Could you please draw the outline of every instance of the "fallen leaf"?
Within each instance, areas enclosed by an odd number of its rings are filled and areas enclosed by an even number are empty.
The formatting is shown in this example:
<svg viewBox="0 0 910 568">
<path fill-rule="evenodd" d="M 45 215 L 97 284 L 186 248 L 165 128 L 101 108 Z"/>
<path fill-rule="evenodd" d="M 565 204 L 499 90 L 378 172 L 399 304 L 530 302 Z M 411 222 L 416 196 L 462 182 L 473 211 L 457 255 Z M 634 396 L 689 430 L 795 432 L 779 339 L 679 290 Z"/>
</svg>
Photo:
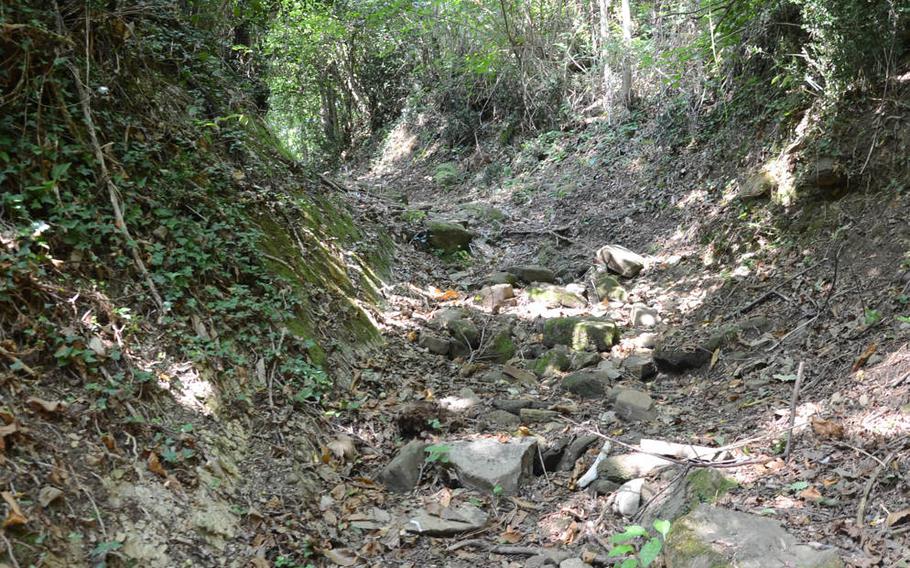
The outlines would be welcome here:
<svg viewBox="0 0 910 568">
<path fill-rule="evenodd" d="M 875 353 L 877 349 L 877 345 L 873 343 L 869 345 L 857 359 L 854 364 L 852 368 L 852 372 L 857 372 L 860 368 L 864 366 L 870 357 Z"/>
<path fill-rule="evenodd" d="M 105 434 L 100 437 L 102 442 L 108 450 L 112 452 L 116 450 L 116 442 L 113 436 L 109 434 Z"/>
<path fill-rule="evenodd" d="M 823 439 L 842 439 L 844 436 L 844 429 L 842 425 L 830 420 L 812 417 L 811 422 L 811 426 L 816 435 Z"/>
<path fill-rule="evenodd" d="M 20 526 L 26 524 L 28 520 L 23 513 L 19 505 L 14 496 L 11 492 L 5 491 L 0 493 L 0 497 L 7 503 L 9 510 L 7 517 L 0 526 L 4 528 L 15 526 Z"/>
<path fill-rule="evenodd" d="M 35 411 L 41 411 L 47 413 L 55 413 L 66 409 L 67 405 L 61 401 L 49 401 L 34 397 L 29 397 L 26 402 L 31 409 Z"/>
<path fill-rule="evenodd" d="M 721 348 L 717 348 L 713 353 L 709 367 L 709 370 L 712 370 L 716 365 L 719 360 L 721 352 Z"/>
<path fill-rule="evenodd" d="M 5 437 L 13 434 L 18 431 L 18 427 L 16 422 L 13 422 L 4 426 L 0 426 L 0 451 L 4 450 L 6 446 L 5 443 Z"/>
<path fill-rule="evenodd" d="M 447 290 L 435 296 L 436 301 L 447 301 L 458 300 L 459 296 L 458 292 L 452 289 L 447 289 Z"/>
<path fill-rule="evenodd" d="M 522 540 L 523 536 L 522 534 L 513 528 L 509 527 L 507 530 L 500 534 L 500 540 L 505 543 L 511 544 L 515 544 Z"/>
<path fill-rule="evenodd" d="M 416 343 L 418 339 L 418 335 L 416 331 L 413 330 L 408 332 L 407 336 L 407 340 L 412 343 Z"/>
<path fill-rule="evenodd" d="M 44 486 L 39 492 L 38 501 L 42 508 L 46 508 L 54 501 L 63 495 L 63 491 L 53 486 Z"/>
<path fill-rule="evenodd" d="M 798 493 L 799 497 L 806 500 L 816 502 L 822 500 L 822 495 L 813 485 Z"/>
<path fill-rule="evenodd" d="M 262 557 L 254 557 L 249 560 L 249 563 L 255 568 L 271 568 L 271 565 L 269 561 Z"/>
<path fill-rule="evenodd" d="M 147 466 L 148 470 L 163 478 L 167 478 L 167 473 L 155 452 L 150 452 L 147 461 Z"/>
<path fill-rule="evenodd" d="M 889 513 L 886 519 L 886 526 L 891 527 L 910 523 L 910 508 L 906 508 L 899 511 Z"/>
<path fill-rule="evenodd" d="M 322 552 L 326 559 L 335 564 L 341 566 L 351 566 L 357 563 L 358 559 L 356 554 L 354 552 L 347 549 L 333 549 Z"/>
<path fill-rule="evenodd" d="M 449 507 L 451 503 L 452 497 L 452 492 L 447 488 L 443 488 L 437 495 L 440 504 L 445 508 Z"/>
</svg>

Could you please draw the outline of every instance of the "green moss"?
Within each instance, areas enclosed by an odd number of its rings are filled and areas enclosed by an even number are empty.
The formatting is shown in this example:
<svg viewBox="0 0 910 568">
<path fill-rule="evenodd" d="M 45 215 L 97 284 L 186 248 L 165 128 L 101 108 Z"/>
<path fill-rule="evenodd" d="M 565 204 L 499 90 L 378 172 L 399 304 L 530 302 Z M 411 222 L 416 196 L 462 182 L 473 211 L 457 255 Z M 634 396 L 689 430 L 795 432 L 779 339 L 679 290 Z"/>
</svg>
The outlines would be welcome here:
<svg viewBox="0 0 910 568">
<path fill-rule="evenodd" d="M 687 476 L 690 499 L 690 506 L 696 505 L 700 502 L 712 503 L 720 497 L 732 489 L 738 487 L 738 483 L 715 470 L 708 468 L 702 468 L 691 473 Z"/>
<path fill-rule="evenodd" d="M 436 167 L 434 174 L 434 181 L 439 185 L 443 187 L 450 187 L 459 182 L 460 174 L 457 164 L 453 162 L 445 162 Z"/>
<path fill-rule="evenodd" d="M 586 305 L 585 300 L 577 295 L 557 286 L 543 286 L 529 289 L 528 294 L 529 298 L 535 301 L 542 302 L 549 306 L 554 307 L 581 308 Z"/>
<path fill-rule="evenodd" d="M 685 518 L 673 523 L 664 548 L 665 560 L 667 565 L 676 566 L 693 566 L 695 559 L 699 560 L 698 566 L 709 568 L 733 568 L 731 564 L 720 554 L 707 545 L 701 542 Z"/>
<path fill-rule="evenodd" d="M 571 345 L 573 335 L 575 328 L 581 320 L 581 318 L 573 317 L 565 317 L 561 318 L 555 318 L 544 320 L 543 330 L 544 342 L 548 347 L 552 347 L 556 345 Z"/>
<path fill-rule="evenodd" d="M 512 339 L 510 331 L 507 329 L 500 332 L 494 337 L 490 350 L 496 361 L 504 363 L 513 357 L 516 352 L 516 348 Z"/>
<path fill-rule="evenodd" d="M 595 289 L 600 300 L 613 300 L 625 302 L 627 300 L 628 294 L 624 287 L 622 287 L 618 280 L 614 277 L 606 273 L 602 273 L 597 276 L 595 280 Z"/>
<path fill-rule="evenodd" d="M 541 376 L 550 376 L 558 371 L 565 371 L 569 369 L 571 365 L 571 361 L 567 349 L 556 347 L 545 353 L 535 361 L 533 368 L 534 372 Z"/>
</svg>

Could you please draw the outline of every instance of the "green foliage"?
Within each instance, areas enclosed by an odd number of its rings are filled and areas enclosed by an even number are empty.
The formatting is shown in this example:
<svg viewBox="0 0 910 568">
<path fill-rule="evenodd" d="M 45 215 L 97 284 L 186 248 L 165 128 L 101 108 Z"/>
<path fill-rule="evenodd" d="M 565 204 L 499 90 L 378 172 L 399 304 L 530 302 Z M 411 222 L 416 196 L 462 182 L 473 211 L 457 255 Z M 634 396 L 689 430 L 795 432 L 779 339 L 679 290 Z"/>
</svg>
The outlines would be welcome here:
<svg viewBox="0 0 910 568">
<path fill-rule="evenodd" d="M 433 444 L 425 448 L 426 455 L 425 460 L 428 463 L 448 463 L 449 459 L 449 452 L 452 450 L 450 446 L 443 444 Z"/>
<path fill-rule="evenodd" d="M 653 526 L 659 537 L 652 537 L 647 529 L 639 525 L 628 525 L 623 532 L 612 536 L 611 541 L 615 545 L 608 553 L 609 557 L 622 557 L 621 568 L 646 568 L 654 563 L 661 554 L 665 540 L 671 528 L 671 522 L 659 519 L 654 521 Z"/>
</svg>

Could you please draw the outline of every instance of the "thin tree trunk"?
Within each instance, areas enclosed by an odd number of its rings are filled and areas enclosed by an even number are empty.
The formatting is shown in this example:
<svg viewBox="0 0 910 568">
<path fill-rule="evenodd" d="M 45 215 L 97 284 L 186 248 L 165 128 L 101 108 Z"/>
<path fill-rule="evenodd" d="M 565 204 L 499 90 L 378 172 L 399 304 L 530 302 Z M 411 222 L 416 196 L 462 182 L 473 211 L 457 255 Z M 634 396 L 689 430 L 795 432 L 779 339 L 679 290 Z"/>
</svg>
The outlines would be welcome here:
<svg viewBox="0 0 910 568">
<path fill-rule="evenodd" d="M 598 0 L 600 13 L 599 28 L 600 35 L 599 39 L 603 73 L 602 81 L 603 95 L 603 108 L 609 119 L 610 113 L 612 89 L 610 83 L 611 72 L 608 51 L 609 43 L 608 39 L 609 35 L 609 13 L 611 0 Z"/>
<path fill-rule="evenodd" d="M 633 99 L 632 76 L 632 57 L 631 50 L 632 26 L 630 0 L 622 0 L 621 8 L 624 51 L 623 57 L 622 76 L 622 85 L 621 92 L 623 104 L 627 109 L 631 108 Z"/>
</svg>

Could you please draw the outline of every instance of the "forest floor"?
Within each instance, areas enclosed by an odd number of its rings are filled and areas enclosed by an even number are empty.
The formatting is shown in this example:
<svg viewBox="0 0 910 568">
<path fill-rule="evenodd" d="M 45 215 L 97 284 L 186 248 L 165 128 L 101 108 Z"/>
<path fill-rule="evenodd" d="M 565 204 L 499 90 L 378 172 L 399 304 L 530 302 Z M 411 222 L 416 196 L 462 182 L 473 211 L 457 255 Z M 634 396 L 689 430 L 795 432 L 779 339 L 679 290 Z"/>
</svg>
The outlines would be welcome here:
<svg viewBox="0 0 910 568">
<path fill-rule="evenodd" d="M 335 422 L 337 459 L 330 461 L 343 480 L 320 500 L 325 557 L 339 565 L 404 566 L 475 566 L 612 565 L 610 536 L 666 513 L 666 496 L 693 490 L 691 472 L 704 469 L 721 474 L 698 499 L 725 508 L 775 519 L 799 540 L 819 551 L 832 550 L 851 566 L 903 566 L 910 560 L 907 457 L 910 450 L 910 326 L 907 307 L 910 200 L 906 192 L 879 194 L 857 191 L 839 200 L 789 208 L 783 225 L 762 214 L 771 205 L 742 203 L 710 189 L 709 177 L 722 175 L 696 155 L 660 189 L 647 185 L 643 155 L 597 165 L 598 147 L 577 131 L 560 137 L 550 152 L 506 182 L 484 183 L 479 176 L 440 190 L 430 167 L 380 167 L 345 180 L 348 197 L 363 219 L 381 220 L 397 234 L 396 261 L 378 320 L 386 346 L 357 363 L 348 397 L 359 405 Z M 653 440 L 717 449 L 712 458 L 675 456 L 662 473 L 646 467 L 633 475 L 606 475 L 583 490 L 578 483 L 602 449 L 608 454 L 670 455 Z M 609 319 L 618 324 L 621 336 L 615 344 L 576 353 L 556 345 L 545 322 L 568 317 Z M 603 245 L 622 245 L 644 256 L 644 270 L 630 279 L 614 274 L 627 294 L 602 301 L 592 288 L 608 272 L 596 255 Z M 432 236 L 430 220 L 458 222 L 474 234 L 469 253 L 439 254 L 421 243 Z M 472 470 L 471 460 L 514 461 L 506 448 L 530 442 L 532 463 L 492 481 Z M 639 476 L 640 503 L 620 506 L 619 485 Z M 446 536 L 421 535 L 420 525 L 435 517 Z M 513 357 L 501 357 L 502 329 L 515 348 Z M 497 445 L 490 456 L 469 441 Z"/>
</svg>

